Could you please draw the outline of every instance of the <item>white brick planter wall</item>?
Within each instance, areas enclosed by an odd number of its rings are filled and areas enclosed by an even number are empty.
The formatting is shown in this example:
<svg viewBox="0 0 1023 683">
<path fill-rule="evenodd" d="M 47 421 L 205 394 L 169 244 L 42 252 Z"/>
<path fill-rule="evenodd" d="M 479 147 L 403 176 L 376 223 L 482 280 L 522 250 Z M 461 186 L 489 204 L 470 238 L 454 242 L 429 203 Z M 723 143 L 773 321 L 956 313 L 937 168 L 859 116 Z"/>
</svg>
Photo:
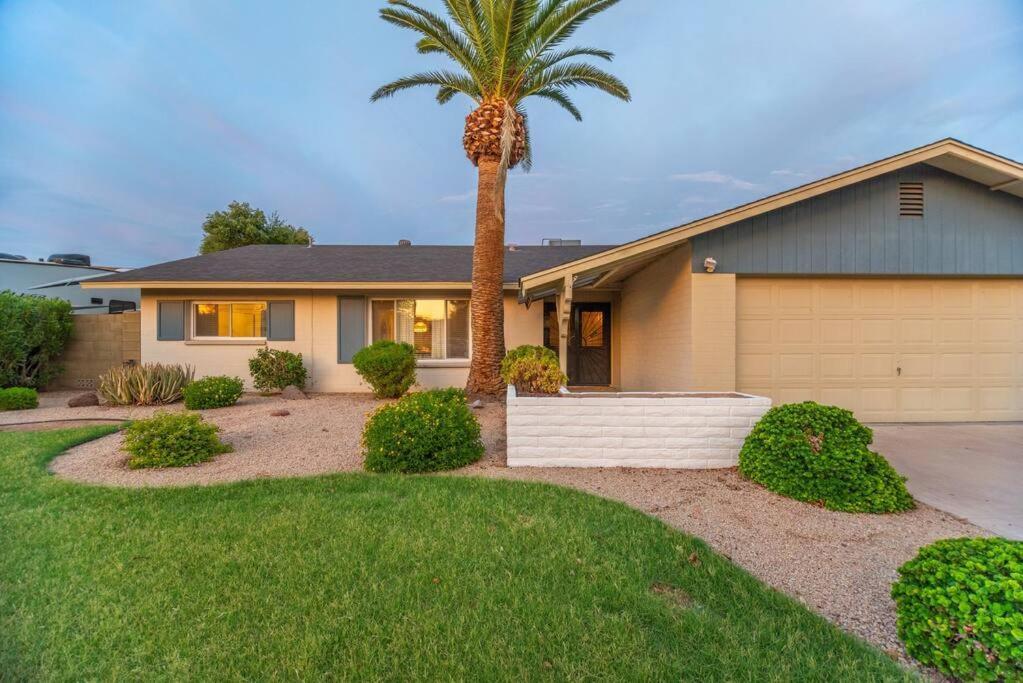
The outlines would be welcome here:
<svg viewBox="0 0 1023 683">
<path fill-rule="evenodd" d="M 734 393 L 564 393 L 556 397 L 518 396 L 514 388 L 509 385 L 507 397 L 507 466 L 706 468 L 730 467 L 737 465 L 739 449 L 752 427 L 771 406 L 770 398 Z"/>
</svg>

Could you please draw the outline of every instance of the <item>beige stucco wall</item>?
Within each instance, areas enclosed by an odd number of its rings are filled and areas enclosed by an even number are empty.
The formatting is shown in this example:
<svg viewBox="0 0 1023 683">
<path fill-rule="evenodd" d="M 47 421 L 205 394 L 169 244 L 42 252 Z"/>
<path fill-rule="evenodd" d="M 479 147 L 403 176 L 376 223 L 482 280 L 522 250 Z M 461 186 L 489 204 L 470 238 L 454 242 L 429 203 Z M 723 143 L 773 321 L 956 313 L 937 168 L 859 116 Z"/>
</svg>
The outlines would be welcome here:
<svg viewBox="0 0 1023 683">
<path fill-rule="evenodd" d="M 691 384 L 686 388 L 694 390 L 734 391 L 736 387 L 736 275 L 727 273 L 692 273 L 691 278 L 692 304 L 691 329 Z"/>
<path fill-rule="evenodd" d="M 245 290 L 217 292 L 215 296 L 203 291 L 163 290 L 144 290 L 141 311 L 141 349 L 143 362 L 180 363 L 194 365 L 197 377 L 222 374 L 235 375 L 249 381 L 248 360 L 260 346 L 266 345 L 302 354 L 309 373 L 308 390 L 322 392 L 350 392 L 369 391 L 350 364 L 338 364 L 337 359 L 337 297 L 343 295 L 389 298 L 413 297 L 450 298 L 467 297 L 468 291 L 444 291 L 414 292 L 387 290 L 376 291 L 308 290 Z M 162 341 L 156 340 L 157 300 L 197 300 L 246 301 L 293 300 L 295 304 L 295 340 L 245 343 Z M 510 348 L 518 344 L 542 344 L 542 306 L 525 307 L 518 304 L 515 292 L 507 292 L 505 298 L 506 345 Z M 416 373 L 419 386 L 428 388 L 464 385 L 468 374 L 468 361 L 422 361 Z"/>
<path fill-rule="evenodd" d="M 692 296 L 691 249 L 686 244 L 669 252 L 625 280 L 621 293 L 620 320 L 620 367 L 621 389 L 625 391 L 679 391 L 693 388 L 692 359 Z"/>
</svg>

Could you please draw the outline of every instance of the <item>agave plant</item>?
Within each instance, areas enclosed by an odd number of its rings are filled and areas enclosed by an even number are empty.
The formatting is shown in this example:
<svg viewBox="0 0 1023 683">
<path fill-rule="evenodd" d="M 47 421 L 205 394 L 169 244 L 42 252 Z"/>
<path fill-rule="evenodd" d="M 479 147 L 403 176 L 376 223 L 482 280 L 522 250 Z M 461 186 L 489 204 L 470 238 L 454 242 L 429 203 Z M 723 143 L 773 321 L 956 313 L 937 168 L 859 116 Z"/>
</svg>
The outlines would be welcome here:
<svg viewBox="0 0 1023 683">
<path fill-rule="evenodd" d="M 117 405 L 155 405 L 171 403 L 181 399 L 184 387 L 191 382 L 194 376 L 194 367 L 187 365 L 168 365 L 154 363 L 150 364 L 123 366 L 115 366 L 99 377 L 98 393 L 109 403 Z"/>
<path fill-rule="evenodd" d="M 442 105 L 463 94 L 475 108 L 465 119 L 463 146 L 468 157 L 478 170 L 477 208 L 472 277 L 471 319 L 473 351 L 467 385 L 469 393 L 499 393 L 505 389 L 499 373 L 504 353 L 503 305 L 503 277 L 505 218 L 504 196 L 507 170 L 521 163 L 527 170 L 532 160 L 524 100 L 540 98 L 563 108 L 578 121 L 583 117 L 568 93 L 573 89 L 591 87 L 625 101 L 631 97 L 627 88 L 618 78 L 583 60 L 612 60 L 612 52 L 596 47 L 565 47 L 565 42 L 589 19 L 616 4 L 619 0 L 443 0 L 446 17 L 420 7 L 406 0 L 392 0 L 380 12 L 381 19 L 419 34 L 418 52 L 445 56 L 453 62 L 454 69 L 426 71 L 401 78 L 378 88 L 370 98 L 375 101 L 414 87 L 436 87 L 436 100 Z"/>
</svg>

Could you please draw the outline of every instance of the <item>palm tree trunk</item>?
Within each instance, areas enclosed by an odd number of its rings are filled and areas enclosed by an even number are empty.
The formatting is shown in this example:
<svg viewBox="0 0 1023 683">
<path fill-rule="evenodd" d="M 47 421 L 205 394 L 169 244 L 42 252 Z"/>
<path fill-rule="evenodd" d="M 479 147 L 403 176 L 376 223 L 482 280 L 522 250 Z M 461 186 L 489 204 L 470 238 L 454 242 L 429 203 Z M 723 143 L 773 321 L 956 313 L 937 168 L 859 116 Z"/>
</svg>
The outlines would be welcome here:
<svg viewBox="0 0 1023 683">
<path fill-rule="evenodd" d="M 483 394 L 498 396 L 505 390 L 500 376 L 500 364 L 505 354 L 504 339 L 503 277 L 504 265 L 504 214 L 505 176 L 499 173 L 500 159 L 482 156 L 478 161 L 478 186 L 475 239 L 473 256 L 472 291 L 470 302 L 472 345 L 472 354 L 466 390 L 471 395 Z"/>
</svg>

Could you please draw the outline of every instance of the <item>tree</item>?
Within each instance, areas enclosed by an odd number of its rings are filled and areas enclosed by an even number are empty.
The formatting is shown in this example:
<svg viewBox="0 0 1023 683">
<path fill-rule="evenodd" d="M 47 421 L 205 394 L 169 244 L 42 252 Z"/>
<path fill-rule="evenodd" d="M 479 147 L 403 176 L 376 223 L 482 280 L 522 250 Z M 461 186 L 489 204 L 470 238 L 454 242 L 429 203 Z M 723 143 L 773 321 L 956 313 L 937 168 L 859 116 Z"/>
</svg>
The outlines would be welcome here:
<svg viewBox="0 0 1023 683">
<path fill-rule="evenodd" d="M 13 387 L 43 388 L 60 374 L 62 368 L 59 360 L 73 331 L 72 306 L 67 300 L 20 294 L 9 291 L 0 291 L 0 388 Z"/>
<path fill-rule="evenodd" d="M 274 212 L 268 218 L 262 210 L 254 209 L 247 203 L 231 202 L 226 211 L 216 211 L 208 215 L 203 225 L 204 236 L 199 249 L 200 255 L 253 244 L 296 244 L 307 245 L 311 243 L 311 236 L 304 228 L 296 227 L 286 223 Z"/>
<path fill-rule="evenodd" d="M 468 158 L 478 169 L 477 205 L 472 277 L 471 315 L 473 352 L 467 386 L 469 393 L 497 394 L 504 388 L 499 372 L 504 352 L 503 307 L 503 279 L 505 216 L 504 197 L 507 170 L 521 163 L 528 170 L 532 162 L 526 113 L 521 103 L 531 96 L 552 101 L 580 121 L 582 115 L 567 93 L 575 87 L 593 87 L 627 102 L 631 98 L 625 85 L 616 77 L 588 63 L 572 60 L 579 58 L 613 59 L 612 52 L 592 47 L 562 48 L 563 43 L 587 20 L 616 4 L 619 0 L 444 0 L 447 18 L 421 8 L 405 0 L 390 0 L 389 6 L 380 10 L 381 19 L 419 34 L 418 51 L 423 54 L 441 54 L 451 59 L 458 69 L 427 71 L 402 78 L 378 88 L 371 96 L 371 102 L 417 86 L 437 87 L 436 101 L 443 105 L 459 94 L 469 97 L 476 107 L 465 119 L 463 143 Z"/>
</svg>

